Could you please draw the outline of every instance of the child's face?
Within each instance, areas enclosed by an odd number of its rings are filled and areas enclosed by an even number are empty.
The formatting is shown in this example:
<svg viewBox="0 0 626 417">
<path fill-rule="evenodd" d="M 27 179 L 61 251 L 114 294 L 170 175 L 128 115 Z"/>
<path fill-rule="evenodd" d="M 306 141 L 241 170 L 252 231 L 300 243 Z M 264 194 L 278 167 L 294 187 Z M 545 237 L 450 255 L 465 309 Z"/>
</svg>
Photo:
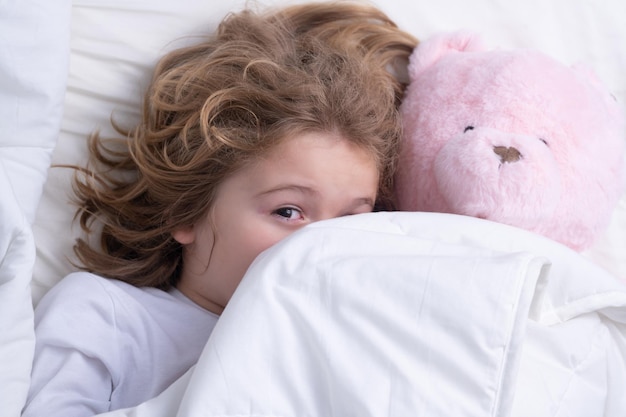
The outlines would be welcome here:
<svg viewBox="0 0 626 417">
<path fill-rule="evenodd" d="M 312 222 L 342 216 L 372 211 L 377 192 L 379 177 L 376 161 L 369 153 L 334 135 L 322 133 L 309 133 L 284 141 L 265 157 L 233 174 L 219 186 L 216 201 L 206 218 L 193 227 L 176 231 L 172 236 L 184 246 L 182 271 L 178 289 L 199 305 L 219 315 L 232 295 L 247 269 L 258 254 L 291 233 Z"/>
</svg>

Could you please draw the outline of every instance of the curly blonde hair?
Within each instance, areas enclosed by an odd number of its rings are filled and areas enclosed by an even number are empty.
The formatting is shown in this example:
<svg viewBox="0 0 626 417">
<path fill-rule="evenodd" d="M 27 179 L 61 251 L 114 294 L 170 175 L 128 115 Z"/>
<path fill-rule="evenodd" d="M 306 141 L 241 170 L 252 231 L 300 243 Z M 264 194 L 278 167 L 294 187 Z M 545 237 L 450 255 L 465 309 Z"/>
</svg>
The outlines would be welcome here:
<svg viewBox="0 0 626 417">
<path fill-rule="evenodd" d="M 418 42 L 413 36 L 399 29 L 384 13 L 372 6 L 349 2 L 333 2 L 298 5 L 261 13 L 248 10 L 227 15 L 212 36 L 198 44 L 173 51 L 162 58 L 156 67 L 151 84 L 144 98 L 142 120 L 136 128 L 129 132 L 113 146 L 95 133 L 90 139 L 90 164 L 75 176 L 74 189 L 79 208 L 77 214 L 82 229 L 90 233 L 95 223 L 100 225 L 100 247 L 93 247 L 85 239 L 78 239 L 74 248 L 82 269 L 139 286 L 151 286 L 165 289 L 177 283 L 182 265 L 182 246 L 171 237 L 174 230 L 193 225 L 206 215 L 214 200 L 218 185 L 234 172 L 290 137 L 306 132 L 334 132 L 370 152 L 377 160 L 380 173 L 379 205 L 389 205 L 401 129 L 398 108 L 405 86 L 391 69 L 398 62 L 405 62 Z"/>
</svg>

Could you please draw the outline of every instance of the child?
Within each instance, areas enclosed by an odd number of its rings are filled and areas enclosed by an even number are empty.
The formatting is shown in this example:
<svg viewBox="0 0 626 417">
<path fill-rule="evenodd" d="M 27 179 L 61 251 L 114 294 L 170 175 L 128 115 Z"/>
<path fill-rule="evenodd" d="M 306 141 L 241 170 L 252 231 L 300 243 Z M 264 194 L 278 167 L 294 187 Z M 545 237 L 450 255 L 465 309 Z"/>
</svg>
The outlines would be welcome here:
<svg viewBox="0 0 626 417">
<path fill-rule="evenodd" d="M 100 248 L 78 239 L 75 249 L 83 271 L 68 275 L 41 300 L 36 311 L 37 342 L 31 390 L 22 416 L 85 416 L 136 405 L 157 395 L 194 365 L 218 318 L 251 262 L 260 252 L 301 227 L 315 221 L 388 207 L 400 130 L 397 108 L 405 86 L 390 69 L 407 58 L 417 43 L 412 36 L 398 29 L 384 14 L 370 6 L 341 2 L 293 6 L 260 14 L 247 10 L 227 17 L 212 37 L 197 45 L 174 51 L 160 60 L 145 98 L 141 123 L 114 147 L 94 134 L 91 143 L 92 164 L 75 177 L 79 224 L 89 233 L 98 226 Z"/>
</svg>

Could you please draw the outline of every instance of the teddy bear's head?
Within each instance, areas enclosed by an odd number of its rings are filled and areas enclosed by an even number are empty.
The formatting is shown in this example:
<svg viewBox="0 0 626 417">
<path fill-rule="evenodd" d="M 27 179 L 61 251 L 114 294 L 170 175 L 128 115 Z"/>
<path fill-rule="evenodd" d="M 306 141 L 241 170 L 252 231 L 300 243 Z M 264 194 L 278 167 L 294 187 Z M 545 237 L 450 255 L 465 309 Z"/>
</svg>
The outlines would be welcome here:
<svg viewBox="0 0 626 417">
<path fill-rule="evenodd" d="M 579 250 L 587 248 L 605 227 L 624 187 L 624 112 L 616 100 L 601 84 L 591 71 L 581 66 L 569 67 L 539 52 L 530 50 L 485 50 L 479 36 L 466 32 L 439 35 L 421 43 L 411 57 L 409 67 L 410 82 L 401 108 L 404 122 L 404 137 L 396 180 L 396 196 L 399 209 L 407 211 L 434 211 L 460 214 L 483 218 L 531 230 Z"/>
</svg>

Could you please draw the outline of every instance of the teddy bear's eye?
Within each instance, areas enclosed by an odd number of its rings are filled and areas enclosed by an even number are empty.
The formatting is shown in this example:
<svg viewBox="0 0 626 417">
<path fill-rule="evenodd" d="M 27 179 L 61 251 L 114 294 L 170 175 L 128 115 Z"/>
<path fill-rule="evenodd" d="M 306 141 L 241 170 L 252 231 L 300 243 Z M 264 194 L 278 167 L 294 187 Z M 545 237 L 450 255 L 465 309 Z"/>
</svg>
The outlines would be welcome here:
<svg viewBox="0 0 626 417">
<path fill-rule="evenodd" d="M 548 142 L 544 139 L 543 138 L 539 138 L 539 140 L 545 144 L 547 146 L 549 146 Z"/>
<path fill-rule="evenodd" d="M 464 129 L 464 133 L 470 130 L 473 130 L 474 128 L 474 127 L 470 125 L 471 126 L 468 126 Z"/>
</svg>

